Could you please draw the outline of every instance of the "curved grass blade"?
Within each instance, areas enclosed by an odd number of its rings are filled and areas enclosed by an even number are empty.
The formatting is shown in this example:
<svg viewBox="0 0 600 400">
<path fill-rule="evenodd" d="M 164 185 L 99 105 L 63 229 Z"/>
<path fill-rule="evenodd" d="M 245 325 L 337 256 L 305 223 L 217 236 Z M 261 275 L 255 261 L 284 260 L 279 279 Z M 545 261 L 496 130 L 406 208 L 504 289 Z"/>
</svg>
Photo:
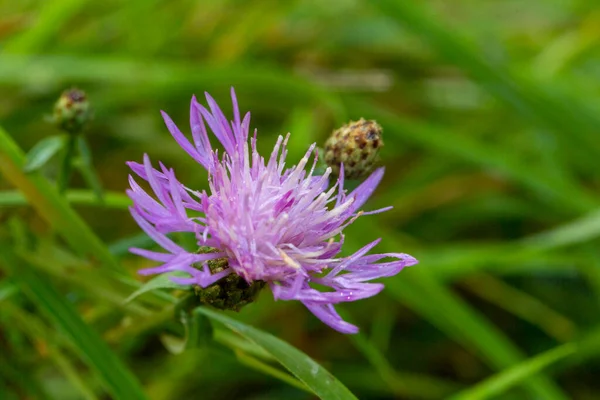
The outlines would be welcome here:
<svg viewBox="0 0 600 400">
<path fill-rule="evenodd" d="M 505 370 L 451 397 L 451 400 L 474 400 L 494 398 L 514 386 L 534 376 L 543 369 L 554 363 L 575 353 L 578 347 L 573 343 L 567 343 L 538 355 Z"/>
<path fill-rule="evenodd" d="M 407 117 L 401 116 L 374 106 L 365 101 L 346 98 L 345 103 L 351 111 L 366 114 L 378 120 L 390 132 L 433 152 L 452 156 L 472 164 L 499 172 L 513 181 L 537 194 L 539 198 L 545 201 L 552 199 L 572 214 L 576 213 L 589 212 L 597 207 L 598 203 L 597 198 L 582 187 L 568 180 L 560 179 L 551 176 L 537 166 L 525 163 L 508 151 L 504 151 L 448 130 L 440 128 L 432 124 L 425 124 Z M 450 136 L 454 140 L 447 140 Z"/>
<path fill-rule="evenodd" d="M 8 302 L 0 305 L 3 312 L 11 318 L 10 322 L 15 324 L 34 342 L 37 340 L 43 340 L 49 356 L 65 377 L 85 400 L 94 400 L 98 399 L 89 383 L 85 379 L 69 357 L 63 352 L 54 333 L 36 316 Z"/>
<path fill-rule="evenodd" d="M 128 369 L 102 339 L 99 334 L 84 322 L 72 305 L 63 298 L 54 287 L 31 267 L 22 262 L 9 252 L 7 245 L 1 245 L 0 250 L 0 256 L 1 264 L 13 278 L 20 287 L 42 312 L 44 312 L 57 328 L 66 335 L 80 353 L 85 362 L 95 371 L 102 380 L 107 390 L 117 399 L 147 399 L 137 378 Z"/>
<path fill-rule="evenodd" d="M 65 195 L 66 200 L 71 204 L 81 206 L 101 206 L 104 208 L 127 210 L 131 205 L 131 200 L 123 193 L 114 191 L 103 193 L 103 202 L 99 201 L 97 194 L 89 190 L 73 189 L 66 192 Z M 28 201 L 22 193 L 14 190 L 8 190 L 0 192 L 0 207 L 17 206 L 27 205 Z"/>
<path fill-rule="evenodd" d="M 475 352 L 491 366 L 499 369 L 503 369 L 521 362 L 524 358 L 522 352 L 495 326 L 442 284 L 429 268 L 417 268 L 405 272 L 397 279 L 389 279 L 386 283 L 386 291 L 391 296 L 410 308 L 464 347 Z M 535 376 L 524 383 L 532 396 L 547 399 L 563 400 L 567 398 L 555 384 L 545 376 Z M 401 242 L 395 234 L 379 226 L 379 233 L 389 239 L 384 243 L 380 243 L 380 251 L 392 251 L 387 244 Z M 365 220 L 360 223 L 364 229 L 373 229 L 370 220 Z M 345 245 L 350 245 L 353 239 L 349 236 Z"/>
<path fill-rule="evenodd" d="M 495 327 L 459 298 L 432 278 L 421 274 L 408 279 L 406 274 L 403 280 L 399 279 L 388 282 L 389 293 L 429 321 L 466 348 L 474 350 L 487 360 L 488 364 L 498 369 L 510 367 L 525 359 L 523 353 Z M 532 396 L 546 399 L 567 400 L 566 396 L 551 380 L 544 376 L 535 376 L 523 383 Z M 424 303 L 423 299 L 427 297 L 428 301 Z"/>
<path fill-rule="evenodd" d="M 476 47 L 467 37 L 456 29 L 451 29 L 432 14 L 422 2 L 416 2 L 392 0 L 375 2 L 381 11 L 417 34 L 426 41 L 441 55 L 464 70 L 485 87 L 488 92 L 504 102 L 525 117 L 547 126 L 555 131 L 567 148 L 577 146 L 577 150 L 590 162 L 594 163 L 600 151 L 600 141 L 596 140 L 596 134 L 600 126 L 600 118 L 580 99 L 565 93 L 561 93 L 548 86 L 516 73 L 507 66 L 494 61 L 492 57 Z"/>
<path fill-rule="evenodd" d="M 272 355 L 286 368 L 318 396 L 323 399 L 357 399 L 354 395 L 339 381 L 330 373 L 305 354 L 287 343 L 269 334 L 230 318 L 218 312 L 202 307 L 196 309 L 212 320 L 223 324 L 232 330 L 261 347 Z"/>
<path fill-rule="evenodd" d="M 186 276 L 186 274 L 182 272 L 175 272 L 171 273 L 167 273 L 161 274 L 155 277 L 148 281 L 144 284 L 138 289 L 125 299 L 125 304 L 133 300 L 137 297 L 145 293 L 156 290 L 161 289 L 185 289 L 186 287 L 173 282 L 170 278 L 174 276 Z"/>
</svg>

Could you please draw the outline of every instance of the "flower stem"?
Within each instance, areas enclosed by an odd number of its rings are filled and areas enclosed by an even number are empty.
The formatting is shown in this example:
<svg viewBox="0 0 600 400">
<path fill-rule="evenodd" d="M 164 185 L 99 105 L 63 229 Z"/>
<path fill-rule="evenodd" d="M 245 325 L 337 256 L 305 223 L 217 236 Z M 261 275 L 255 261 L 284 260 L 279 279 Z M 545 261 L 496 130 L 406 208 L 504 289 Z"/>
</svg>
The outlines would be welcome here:
<svg viewBox="0 0 600 400">
<path fill-rule="evenodd" d="M 58 177 L 57 182 L 58 191 L 61 195 L 64 194 L 68 186 L 72 172 L 73 161 L 75 153 L 77 138 L 75 135 L 69 135 L 65 151 L 61 162 L 61 166 Z"/>
</svg>

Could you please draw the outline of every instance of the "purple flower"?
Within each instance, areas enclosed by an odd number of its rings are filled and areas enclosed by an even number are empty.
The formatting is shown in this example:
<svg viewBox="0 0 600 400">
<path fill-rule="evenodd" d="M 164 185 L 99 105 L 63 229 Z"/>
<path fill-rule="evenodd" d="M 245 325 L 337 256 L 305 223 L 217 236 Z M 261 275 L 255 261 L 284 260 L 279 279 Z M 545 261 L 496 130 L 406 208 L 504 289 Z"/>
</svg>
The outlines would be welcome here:
<svg viewBox="0 0 600 400">
<path fill-rule="evenodd" d="M 130 176 L 131 189 L 127 191 L 134 204 L 130 211 L 140 227 L 167 252 L 156 252 L 143 249 L 131 249 L 133 253 L 160 262 L 161 266 L 140 270 L 141 274 L 160 274 L 183 270 L 190 277 L 171 277 L 178 284 L 207 287 L 229 274 L 237 274 L 250 283 L 257 280 L 266 281 L 276 299 L 298 300 L 327 325 L 343 333 L 357 333 L 359 328 L 344 321 L 334 309 L 334 304 L 353 301 L 373 296 L 383 290 L 383 284 L 368 282 L 374 279 L 395 275 L 405 267 L 416 264 L 416 259 L 403 253 L 367 254 L 380 240 L 375 240 L 349 257 L 338 257 L 344 240 L 343 229 L 360 216 L 384 211 L 390 208 L 367 212 L 359 211 L 383 177 L 383 168 L 377 169 L 359 186 L 348 195 L 344 189 L 343 167 L 336 185 L 329 189 L 330 168 L 321 176 L 313 175 L 317 159 L 314 143 L 295 167 L 285 168 L 287 137 L 279 137 L 269 158 L 265 159 L 257 151 L 257 133 L 249 139 L 250 113 L 241 118 L 235 94 L 231 89 L 234 117 L 230 123 L 211 96 L 206 94 L 208 109 L 198 103 L 194 96 L 191 101 L 190 118 L 192 141 L 188 141 L 166 113 L 162 113 L 165 123 L 176 141 L 188 154 L 209 172 L 209 191 L 196 191 L 185 186 L 176 179 L 174 171 L 159 163 L 159 169 L 155 169 L 145 154 L 143 164 L 128 163 L 135 174 L 149 184 L 155 196 L 150 195 Z M 172 241 L 167 235 L 174 232 L 190 232 L 194 234 L 198 245 L 214 248 L 219 252 L 200 254 L 187 251 Z M 223 257 L 227 259 L 229 267 L 214 275 L 208 267 L 207 261 Z M 223 156 L 211 146 L 205 123 L 224 148 Z M 318 291 L 312 284 L 328 287 L 329 291 Z M 204 265 L 201 270 L 193 265 Z"/>
</svg>

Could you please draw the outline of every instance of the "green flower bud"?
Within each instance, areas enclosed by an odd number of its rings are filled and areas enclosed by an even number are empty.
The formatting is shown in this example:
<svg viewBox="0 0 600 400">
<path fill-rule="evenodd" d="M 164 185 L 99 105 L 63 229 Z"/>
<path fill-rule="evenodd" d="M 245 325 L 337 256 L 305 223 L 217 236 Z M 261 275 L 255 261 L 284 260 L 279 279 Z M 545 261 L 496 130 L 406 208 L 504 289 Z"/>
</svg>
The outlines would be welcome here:
<svg viewBox="0 0 600 400">
<path fill-rule="evenodd" d="M 259 293 L 264 288 L 266 283 L 263 281 L 255 281 L 249 284 L 241 277 L 237 274 L 231 273 L 213 284 L 205 288 L 195 285 L 194 290 L 200 303 L 212 306 L 218 309 L 238 311 L 243 307 L 257 299 Z M 229 266 L 226 257 L 213 260 L 209 260 L 207 263 L 210 270 L 213 274 L 224 270 Z M 210 247 L 201 247 L 198 252 L 202 254 L 216 252 L 220 250 Z M 194 267 L 202 269 L 204 265 L 200 264 Z"/>
<path fill-rule="evenodd" d="M 332 134 L 325 143 L 325 154 L 324 159 L 328 166 L 332 168 L 333 174 L 338 175 L 340 170 L 340 164 L 343 163 L 344 167 L 344 176 L 348 179 L 358 179 L 363 177 L 371 171 L 376 162 L 379 150 L 383 146 L 382 133 L 382 128 L 375 120 L 366 120 L 362 118 L 358 121 L 351 121 L 347 124 L 336 130 Z"/>
<path fill-rule="evenodd" d="M 76 134 L 81 132 L 85 126 L 91 119 L 92 115 L 87 96 L 83 91 L 76 88 L 72 88 L 63 92 L 55 104 L 53 116 L 53 122 L 61 129 L 71 134 Z"/>
</svg>

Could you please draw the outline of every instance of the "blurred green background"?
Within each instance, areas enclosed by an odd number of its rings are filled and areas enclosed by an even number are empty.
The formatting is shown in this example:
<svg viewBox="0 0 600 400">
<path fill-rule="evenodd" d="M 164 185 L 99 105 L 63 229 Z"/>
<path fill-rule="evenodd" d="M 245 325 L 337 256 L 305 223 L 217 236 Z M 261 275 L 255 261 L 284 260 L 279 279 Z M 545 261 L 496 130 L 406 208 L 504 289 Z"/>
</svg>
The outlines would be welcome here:
<svg viewBox="0 0 600 400">
<path fill-rule="evenodd" d="M 366 209 L 394 205 L 392 212 L 361 218 L 347 230 L 346 255 L 379 236 L 383 239 L 377 250 L 410 253 L 421 263 L 386 281 L 386 288 L 380 296 L 339 307 L 347 318 L 361 327 L 360 336 L 345 336 L 326 327 L 297 302 L 274 302 L 270 293 L 232 317 L 280 337 L 316 360 L 361 399 L 497 398 L 502 399 L 600 399 L 600 240 L 600 6 L 593 0 L 316 1 L 68 0 L 0 1 L 0 124 L 24 151 L 58 130 L 43 120 L 62 91 L 75 85 L 87 92 L 96 116 L 86 133 L 93 152 L 94 165 L 107 192 L 106 205 L 98 204 L 78 174 L 71 181 L 73 207 L 124 265 L 130 277 L 141 281 L 134 271 L 150 263 L 126 253 L 130 244 L 149 244 L 126 210 L 127 160 L 141 161 L 143 152 L 173 168 L 188 187 L 206 188 L 206 173 L 178 147 L 163 124 L 158 110 L 166 110 L 186 133 L 190 95 L 210 92 L 230 116 L 229 87 L 235 87 L 242 112 L 250 111 L 264 152 L 269 152 L 278 135 L 292 132 L 288 165 L 297 161 L 313 141 L 322 145 L 330 132 L 353 118 L 375 119 L 383 126 L 385 146 L 380 156 L 388 172 Z M 103 263 L 78 256 L 18 194 L 11 179 L 0 178 L 0 245 L 7 251 L 19 243 L 28 249 L 21 262 L 53 286 L 82 319 L 103 337 L 138 379 L 150 399 L 309 399 L 315 397 L 288 383 L 278 366 L 255 363 L 242 352 L 212 345 L 179 354 L 173 342 L 181 332 L 155 308 L 137 314 L 122 302 L 128 291 Z M 0 270 L 0 398 L 110 398 L 99 377 L 57 323 L 5 267 Z M 56 162 L 43 171 L 51 179 L 56 173 Z M 9 165 L 0 156 L 0 168 Z"/>
</svg>

